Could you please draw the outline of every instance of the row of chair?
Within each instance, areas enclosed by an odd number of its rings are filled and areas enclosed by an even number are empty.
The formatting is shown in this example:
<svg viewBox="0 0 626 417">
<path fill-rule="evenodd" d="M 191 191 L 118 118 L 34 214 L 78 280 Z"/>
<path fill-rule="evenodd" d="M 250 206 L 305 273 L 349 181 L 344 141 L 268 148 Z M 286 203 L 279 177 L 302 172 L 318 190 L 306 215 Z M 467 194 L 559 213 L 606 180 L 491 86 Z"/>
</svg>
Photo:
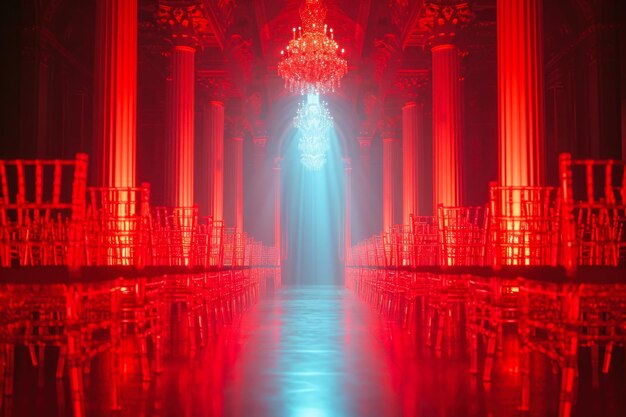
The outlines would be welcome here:
<svg viewBox="0 0 626 417">
<path fill-rule="evenodd" d="M 161 371 L 164 357 L 175 354 L 173 347 L 178 343 L 186 346 L 184 355 L 193 360 L 208 342 L 210 337 L 255 301 L 268 285 L 280 285 L 279 272 L 277 268 L 236 268 L 196 274 L 163 276 L 144 278 L 95 281 L 74 280 L 53 284 L 43 279 L 38 283 L 0 283 L 0 392 L 9 397 L 13 394 L 15 351 L 19 348 L 28 350 L 33 366 L 43 367 L 46 360 L 46 348 L 55 347 L 59 352 L 56 368 L 57 379 L 68 375 L 75 416 L 85 415 L 83 375 L 89 371 L 93 359 L 104 352 L 108 352 L 111 372 L 112 410 L 120 407 L 119 377 L 122 370 L 122 361 L 137 361 L 144 382 Z"/>
<path fill-rule="evenodd" d="M 55 372 L 58 378 L 69 377 L 74 415 L 84 416 L 83 375 L 88 372 L 93 358 L 104 352 L 111 358 L 112 408 L 120 408 L 118 378 L 123 370 L 121 363 L 130 353 L 139 360 L 142 377 L 147 380 L 160 371 L 163 357 L 172 353 L 177 328 L 183 329 L 186 353 L 191 359 L 207 342 L 209 337 L 254 301 L 268 285 L 281 286 L 277 252 L 234 228 L 226 228 L 221 220 L 199 216 L 197 207 L 151 207 L 149 184 L 136 187 L 87 187 L 87 156 L 79 153 L 75 160 L 0 160 L 0 265 L 12 268 L 16 279 L 3 279 L 0 286 L 0 391 L 10 397 L 14 386 L 15 349 L 27 348 L 32 364 L 41 367 L 46 359 L 45 348 L 54 347 L 60 350 Z M 201 273 L 97 281 L 98 274 L 112 270 L 108 268 L 85 268 L 78 274 L 78 268 L 85 266 L 130 266 L 139 269 L 148 266 L 200 267 Z M 19 267 L 69 266 L 74 273 L 57 283 L 50 279 L 49 273 L 57 274 L 65 269 L 19 268 Z"/>
<path fill-rule="evenodd" d="M 397 226 L 353 246 L 352 262 L 346 269 L 346 285 L 388 318 L 400 321 L 408 333 L 418 332 L 437 355 L 441 355 L 447 338 L 457 338 L 468 347 L 471 372 L 481 375 L 483 381 L 490 383 L 498 351 L 503 361 L 512 356 L 518 361 L 522 379 L 521 409 L 530 408 L 530 363 L 533 352 L 540 352 L 548 358 L 561 375 L 560 417 L 569 417 L 574 403 L 580 347 L 591 349 L 593 383 L 597 386 L 599 370 L 608 373 L 614 347 L 626 345 L 626 283 L 618 268 L 626 263 L 626 178 L 623 161 L 573 160 L 569 154 L 560 156 L 560 187 L 506 187 L 491 183 L 489 204 L 479 207 L 439 207 L 435 217 L 412 216 L 410 225 Z M 615 266 L 616 284 L 598 284 L 596 275 L 582 279 L 573 273 L 578 266 Z M 531 270 L 526 267 L 547 267 L 564 266 L 568 273 L 563 275 L 558 268 L 548 268 L 541 279 L 511 277 L 497 274 L 506 266 L 522 267 L 520 274 Z M 504 351 L 504 333 L 512 334 L 520 345 L 519 350 Z M 595 270 L 598 274 L 607 275 L 607 270 Z"/>
<path fill-rule="evenodd" d="M 539 353 L 550 359 L 554 369 L 560 371 L 561 385 L 559 417 L 569 417 L 575 402 L 580 348 L 588 348 L 591 353 L 592 385 L 598 387 L 600 372 L 608 374 L 615 347 L 626 347 L 626 283 L 620 283 L 619 276 L 616 283 L 580 283 L 586 280 L 569 281 L 563 277 L 525 278 L 511 278 L 474 274 L 457 269 L 454 273 L 417 272 L 409 269 L 347 268 L 346 279 L 349 287 L 387 318 L 401 322 L 407 333 L 413 335 L 417 332 L 439 357 L 448 337 L 452 338 L 447 342 L 467 346 L 470 360 L 470 371 L 481 376 L 485 384 L 491 381 L 496 357 L 503 362 L 516 362 L 522 377 L 520 406 L 527 411 L 531 405 L 530 380 L 532 353 Z M 505 350 L 503 341 L 506 334 L 515 336 L 520 349 Z"/>
<path fill-rule="evenodd" d="M 142 267 L 146 265 L 222 267 L 227 266 L 275 265 L 277 261 L 276 250 L 255 241 L 240 230 L 225 228 L 222 220 L 198 216 L 198 207 L 151 207 L 149 183 L 138 187 L 87 187 L 87 156 L 79 153 L 74 160 L 0 160 L 0 263 L 3 267 L 65 265 L 75 268 L 86 265 L 122 265 Z"/>
<path fill-rule="evenodd" d="M 405 267 L 431 265 L 452 266 L 515 265 L 538 266 L 564 266 L 573 271 L 578 265 L 595 266 L 617 266 L 626 264 L 626 174 L 623 161 L 572 160 L 570 154 L 562 154 L 560 160 L 562 184 L 559 188 L 552 187 L 500 186 L 491 183 L 489 203 L 483 207 L 451 207 L 439 206 L 435 216 L 411 216 L 411 224 L 394 227 L 355 246 L 351 258 L 353 264 L 365 267 Z"/>
</svg>

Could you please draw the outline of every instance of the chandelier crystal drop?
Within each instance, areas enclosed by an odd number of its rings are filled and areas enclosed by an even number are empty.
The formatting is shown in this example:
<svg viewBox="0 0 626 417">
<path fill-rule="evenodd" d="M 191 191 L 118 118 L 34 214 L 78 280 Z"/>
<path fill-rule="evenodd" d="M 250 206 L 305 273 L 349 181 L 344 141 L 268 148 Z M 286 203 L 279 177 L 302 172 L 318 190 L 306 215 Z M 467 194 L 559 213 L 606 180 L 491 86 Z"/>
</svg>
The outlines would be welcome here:
<svg viewBox="0 0 626 417">
<path fill-rule="evenodd" d="M 300 8 L 300 15 L 302 22 L 302 27 L 293 28 L 293 36 L 285 50 L 281 51 L 282 60 L 278 65 L 278 73 L 285 81 L 286 88 L 295 93 L 304 94 L 323 94 L 333 92 L 340 87 L 340 80 L 347 72 L 347 62 L 343 57 L 344 51 L 334 39 L 333 31 L 324 22 L 326 15 L 327 9 L 321 0 L 305 0 L 304 6 Z"/>
<path fill-rule="evenodd" d="M 319 100 L 319 95 L 309 94 L 305 100 L 299 106 L 296 117 L 294 119 L 294 126 L 300 130 L 301 134 L 298 145 L 301 155 L 301 162 L 309 170 L 317 171 L 321 169 L 326 162 L 326 155 L 330 147 L 328 132 L 333 125 L 333 119 L 328 110 L 325 102 Z"/>
</svg>

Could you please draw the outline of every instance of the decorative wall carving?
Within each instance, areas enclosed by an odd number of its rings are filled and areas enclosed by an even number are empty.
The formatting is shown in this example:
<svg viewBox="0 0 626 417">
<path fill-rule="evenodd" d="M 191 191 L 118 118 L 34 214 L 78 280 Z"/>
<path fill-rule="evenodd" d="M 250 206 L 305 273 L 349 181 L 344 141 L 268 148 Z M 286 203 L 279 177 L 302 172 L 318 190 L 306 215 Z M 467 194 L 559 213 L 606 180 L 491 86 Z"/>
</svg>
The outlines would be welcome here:
<svg viewBox="0 0 626 417">
<path fill-rule="evenodd" d="M 219 71 L 201 70 L 196 72 L 196 81 L 200 89 L 201 94 L 204 94 L 208 100 L 222 101 L 222 102 L 229 98 L 241 96 L 236 87 L 232 82 L 227 72 L 228 71 Z"/>
<path fill-rule="evenodd" d="M 202 3 L 192 4 L 188 4 L 172 1 L 163 1 L 159 3 L 156 13 L 157 22 L 167 33 L 169 37 L 175 45 L 196 47 L 205 45 L 212 34 L 209 22 L 206 16 L 204 7 Z"/>
<path fill-rule="evenodd" d="M 374 39 L 374 50 L 373 54 L 374 66 L 374 74 L 377 81 L 382 80 L 385 72 L 389 65 L 391 59 L 398 56 L 400 50 L 397 37 L 395 34 L 387 33 L 382 38 Z"/>
<path fill-rule="evenodd" d="M 225 118 L 225 136 L 232 139 L 243 139 L 246 133 L 251 131 L 248 121 L 244 116 L 240 115 L 232 115 Z"/>
<path fill-rule="evenodd" d="M 425 4 L 423 13 L 420 19 L 420 24 L 430 30 L 429 41 L 432 46 L 449 43 L 453 42 L 459 29 L 467 25 L 474 17 L 468 2 L 463 2 L 452 4 L 441 2 L 430 2 Z"/>
<path fill-rule="evenodd" d="M 397 75 L 394 81 L 394 86 L 405 100 L 412 101 L 420 100 L 426 93 L 427 87 L 430 87 L 430 78 L 428 70 L 422 69 L 417 70 L 400 70 Z"/>
<path fill-rule="evenodd" d="M 254 59 L 254 54 L 252 48 L 252 41 L 243 37 L 241 34 L 232 34 L 227 49 L 227 53 L 233 60 L 237 62 L 239 68 L 241 69 L 243 77 L 246 82 L 250 80 L 252 75 L 252 70 Z"/>
</svg>

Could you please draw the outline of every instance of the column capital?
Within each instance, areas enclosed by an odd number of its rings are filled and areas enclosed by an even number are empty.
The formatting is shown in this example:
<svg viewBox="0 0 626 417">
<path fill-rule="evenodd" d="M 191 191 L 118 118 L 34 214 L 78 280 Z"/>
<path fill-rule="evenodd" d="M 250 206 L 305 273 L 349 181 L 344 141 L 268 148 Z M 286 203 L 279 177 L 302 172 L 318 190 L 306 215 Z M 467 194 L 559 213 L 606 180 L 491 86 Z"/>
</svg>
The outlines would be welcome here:
<svg viewBox="0 0 626 417">
<path fill-rule="evenodd" d="M 226 117 L 226 124 L 225 129 L 227 133 L 227 137 L 234 141 L 243 141 L 246 131 L 249 131 L 249 126 L 247 121 L 244 117 L 238 116 Z"/>
<path fill-rule="evenodd" d="M 420 101 L 413 100 L 409 100 L 405 102 L 402 108 L 403 110 L 416 107 L 414 108 L 422 108 L 424 107 L 424 103 Z"/>
<path fill-rule="evenodd" d="M 167 36 L 172 42 L 174 48 L 196 48 L 202 46 L 210 35 L 210 24 L 205 12 L 204 5 L 200 2 L 186 1 L 160 0 L 156 13 L 156 19 L 159 26 L 166 32 Z"/>
<path fill-rule="evenodd" d="M 393 116 L 388 116 L 382 121 L 381 126 L 381 136 L 384 144 L 386 142 L 398 141 L 401 136 L 401 119 L 399 115 L 395 115 Z"/>
<path fill-rule="evenodd" d="M 252 133 L 253 143 L 256 145 L 264 146 L 268 139 L 269 135 L 268 129 L 265 123 L 262 119 L 257 118 L 249 123 L 251 132 Z"/>
<path fill-rule="evenodd" d="M 359 145 L 362 150 L 370 148 L 373 140 L 373 138 L 369 136 L 360 136 L 356 138 L 359 144 Z"/>
<path fill-rule="evenodd" d="M 224 103 L 222 100 L 214 99 L 209 98 L 208 100 L 204 102 L 204 105 L 207 107 L 215 106 L 224 108 Z"/>
<path fill-rule="evenodd" d="M 224 103 L 228 97 L 232 97 L 237 95 L 236 88 L 229 77 L 226 71 L 216 70 L 196 70 L 195 77 L 200 91 L 203 97 L 208 101 L 212 101 Z"/>
<path fill-rule="evenodd" d="M 384 135 L 382 140 L 384 144 L 385 143 L 396 143 L 400 142 L 399 138 L 398 137 L 399 135 L 388 136 Z"/>
<path fill-rule="evenodd" d="M 423 13 L 421 17 L 421 25 L 430 31 L 429 38 L 429 43 L 432 48 L 442 45 L 453 44 L 457 34 L 461 28 L 465 27 L 474 17 L 468 1 L 460 1 L 454 2 L 439 0 L 430 0 L 425 4 Z"/>
<path fill-rule="evenodd" d="M 420 69 L 404 69 L 399 71 L 394 81 L 395 87 L 406 102 L 423 103 L 425 98 L 427 95 L 427 90 L 430 85 L 430 76 L 429 71 Z"/>
<path fill-rule="evenodd" d="M 268 136 L 266 135 L 264 136 L 253 136 L 253 143 L 256 147 L 263 148 L 266 146 L 268 140 Z"/>
</svg>

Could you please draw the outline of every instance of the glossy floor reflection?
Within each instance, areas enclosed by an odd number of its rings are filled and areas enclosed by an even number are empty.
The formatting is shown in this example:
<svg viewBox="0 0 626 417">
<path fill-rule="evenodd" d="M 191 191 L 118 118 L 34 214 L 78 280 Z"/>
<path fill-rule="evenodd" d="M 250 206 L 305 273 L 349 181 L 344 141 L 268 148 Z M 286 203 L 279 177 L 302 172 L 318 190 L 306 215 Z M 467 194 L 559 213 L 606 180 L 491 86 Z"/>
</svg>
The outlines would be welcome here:
<svg viewBox="0 0 626 417">
<path fill-rule="evenodd" d="M 420 335 L 408 335 L 394 323 L 386 322 L 346 289 L 334 287 L 284 288 L 266 296 L 218 335 L 196 360 L 185 359 L 184 328 L 171 344 L 176 357 L 167 361 L 164 373 L 148 383 L 142 383 L 137 375 L 137 361 L 132 355 L 125 360 L 122 408 L 116 416 L 222 416 L 245 417 L 257 416 L 312 417 L 351 416 L 504 416 L 519 415 L 519 367 L 515 354 L 500 358 L 497 362 L 492 387 L 487 389 L 470 375 L 467 355 L 462 344 L 445 344 L 442 357 L 438 359 L 424 344 Z M 25 355 L 19 355 L 15 399 L 2 407 L 4 416 L 70 416 L 66 384 L 55 385 L 54 378 L 38 375 Z M 595 415 L 618 416 L 625 415 L 623 357 L 621 352 L 616 359 L 614 372 L 600 381 L 600 389 L 592 389 L 586 366 L 581 366 L 580 397 L 573 416 Z M 533 396 L 529 416 L 556 416 L 558 408 L 558 379 L 545 361 L 535 360 L 532 371 Z M 89 416 L 109 416 L 106 360 L 97 362 L 87 381 L 87 410 Z M 505 339 L 506 352 L 515 352 L 517 348 L 514 337 Z"/>
</svg>

